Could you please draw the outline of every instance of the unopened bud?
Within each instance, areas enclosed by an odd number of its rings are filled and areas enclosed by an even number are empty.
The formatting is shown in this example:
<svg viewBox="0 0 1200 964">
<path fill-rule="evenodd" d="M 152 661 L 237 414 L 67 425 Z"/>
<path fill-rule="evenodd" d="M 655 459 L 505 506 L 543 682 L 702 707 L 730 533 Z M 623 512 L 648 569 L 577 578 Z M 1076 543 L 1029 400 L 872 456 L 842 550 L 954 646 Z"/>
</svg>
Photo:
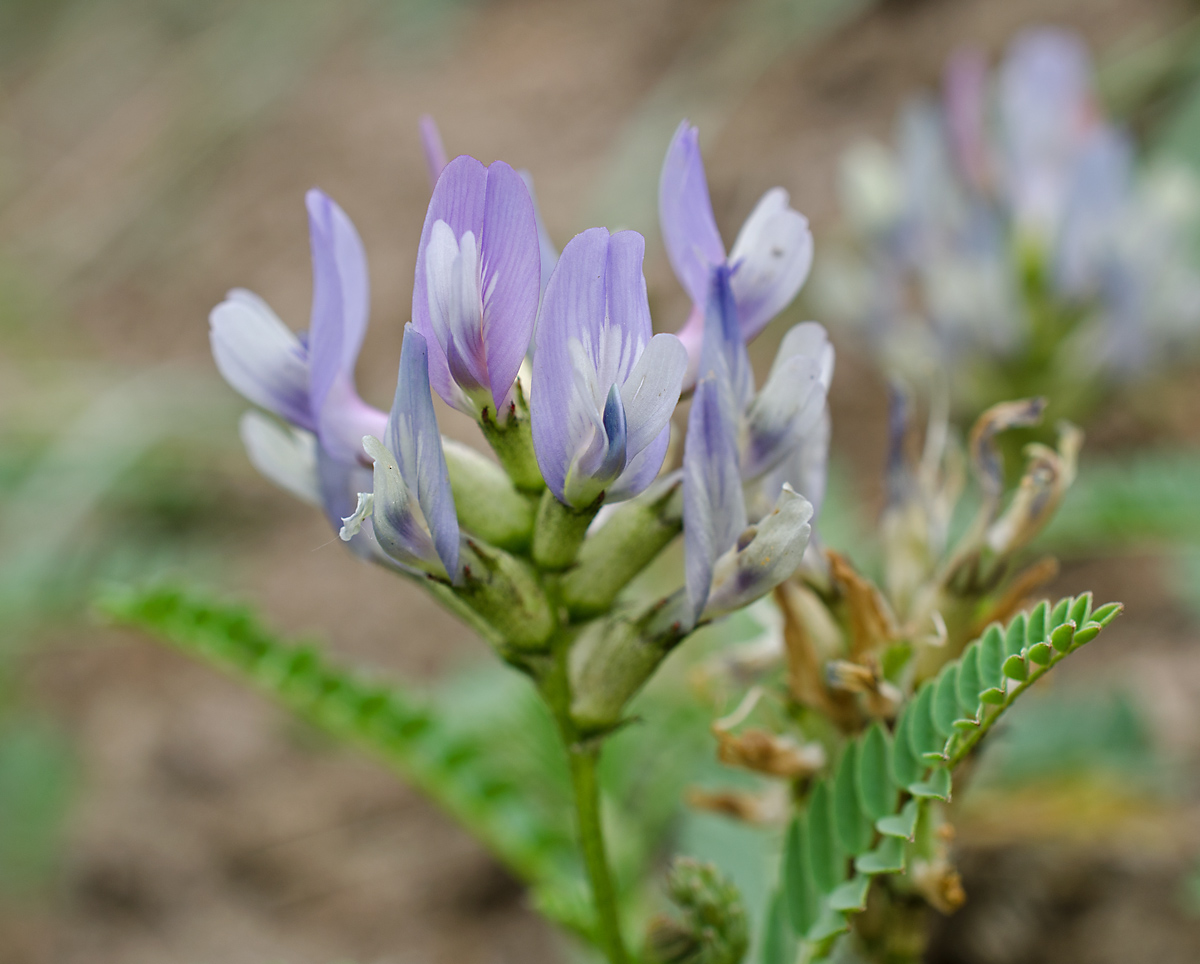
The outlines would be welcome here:
<svg viewBox="0 0 1200 964">
<path fill-rule="evenodd" d="M 463 545 L 460 560 L 463 575 L 461 585 L 455 587 L 455 593 L 495 629 L 514 648 L 520 650 L 540 650 L 546 646 L 556 626 L 556 621 L 548 601 L 533 572 L 527 564 L 503 551 L 468 539 Z"/>
</svg>

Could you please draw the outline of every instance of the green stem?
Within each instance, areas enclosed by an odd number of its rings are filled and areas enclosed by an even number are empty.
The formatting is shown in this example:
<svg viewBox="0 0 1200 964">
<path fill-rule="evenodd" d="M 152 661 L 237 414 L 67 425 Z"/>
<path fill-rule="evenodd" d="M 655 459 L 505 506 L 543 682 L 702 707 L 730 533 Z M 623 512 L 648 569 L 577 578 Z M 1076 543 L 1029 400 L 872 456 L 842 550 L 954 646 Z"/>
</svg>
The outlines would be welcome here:
<svg viewBox="0 0 1200 964">
<path fill-rule="evenodd" d="M 596 914 L 597 940 L 610 964 L 627 964 L 628 959 L 621 932 L 617 896 L 606 854 L 600 811 L 597 775 L 598 748 L 588 748 L 576 744 L 568 748 L 580 844 L 590 882 Z"/>
</svg>

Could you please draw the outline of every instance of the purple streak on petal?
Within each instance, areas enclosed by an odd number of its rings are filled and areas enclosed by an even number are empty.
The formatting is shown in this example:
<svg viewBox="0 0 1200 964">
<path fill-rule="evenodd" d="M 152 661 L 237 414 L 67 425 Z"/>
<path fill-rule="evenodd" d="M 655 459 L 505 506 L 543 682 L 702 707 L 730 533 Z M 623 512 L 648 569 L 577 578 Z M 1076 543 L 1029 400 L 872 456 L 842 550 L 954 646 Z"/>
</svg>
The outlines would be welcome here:
<svg viewBox="0 0 1200 964">
<path fill-rule="evenodd" d="M 703 164 L 698 145 L 698 130 L 685 120 L 678 127 L 665 157 L 659 183 L 659 207 L 660 227 L 668 256 L 677 277 L 695 304 L 703 304 L 707 298 L 709 271 L 725 261 L 725 249 L 716 226 Z"/>
<path fill-rule="evenodd" d="M 724 372 L 718 367 L 714 370 L 706 370 L 697 384 L 690 413 L 684 454 L 683 479 L 686 586 L 694 620 L 698 619 L 706 604 L 717 558 L 734 545 L 746 525 L 744 498 L 739 469 L 736 436 L 737 415 L 733 395 Z"/>
<path fill-rule="evenodd" d="M 721 264 L 711 271 L 705 316 L 705 329 L 700 361 L 700 379 L 711 373 L 723 369 L 737 412 L 742 412 L 754 396 L 753 374 L 741 332 L 736 305 L 730 281 L 731 268 Z"/>
<path fill-rule="evenodd" d="M 532 176 L 529 171 L 522 169 L 518 171 L 527 188 L 533 205 L 538 236 L 540 263 L 540 290 L 543 295 L 559 256 L 559 253 L 545 226 L 536 197 Z"/>
<path fill-rule="evenodd" d="M 396 393 L 387 424 L 385 442 L 396 459 L 408 490 L 416 499 L 431 533 L 438 556 L 452 580 L 457 581 L 458 571 L 459 529 L 429 384 L 428 350 L 425 340 L 410 323 L 405 328 Z"/>
<path fill-rule="evenodd" d="M 578 340 L 582 331 L 592 332 L 604 319 L 606 311 L 605 290 L 609 237 L 605 228 L 593 228 L 579 234 L 566 245 L 547 286 L 538 317 L 531 397 L 531 427 L 539 468 L 551 491 L 564 503 L 567 472 L 578 451 L 590 439 L 596 413 L 586 411 L 592 400 L 581 397 L 571 350 L 571 340 Z M 585 379 L 590 373 L 577 373 Z"/>
<path fill-rule="evenodd" d="M 316 426 L 309 400 L 309 363 L 308 352 L 299 337 L 287 328 L 261 298 L 241 288 L 229 291 L 226 299 L 210 313 L 210 344 L 217 367 L 227 382 L 250 401 L 309 431 L 315 431 Z"/>
<path fill-rule="evenodd" d="M 447 157 L 437 125 L 433 118 L 427 114 L 423 114 L 419 120 L 419 129 L 431 190 L 435 187 L 442 172 L 447 165 Z"/>
<path fill-rule="evenodd" d="M 973 47 L 964 47 L 954 52 L 948 60 L 944 75 L 943 92 L 943 106 L 948 139 L 960 175 L 978 193 L 990 188 L 991 176 L 986 118 L 987 72 L 986 59 L 982 51 Z"/>
<path fill-rule="evenodd" d="M 519 175 L 507 163 L 496 161 L 488 168 L 481 240 L 482 270 L 482 287 L 484 295 L 483 330 L 488 374 L 495 410 L 500 412 L 532 339 L 541 288 L 541 267 L 535 211 L 528 190 Z"/>
<path fill-rule="evenodd" d="M 482 235 L 487 179 L 487 169 L 476 159 L 462 154 L 447 164 L 435 187 L 427 212 L 420 239 L 413 287 L 412 322 L 426 340 L 429 354 L 429 375 L 432 386 L 447 404 L 461 408 L 460 395 L 451 377 L 445 353 L 431 322 L 426 267 L 426 253 L 436 221 L 445 221 L 457 239 L 470 230 L 478 240 Z"/>
<path fill-rule="evenodd" d="M 775 187 L 764 195 L 744 224 L 731 251 L 729 260 L 733 267 L 731 284 L 737 306 L 743 340 L 749 344 L 768 323 L 794 299 L 807 278 L 813 261 L 813 241 L 807 219 L 789 206 L 787 191 Z"/>
</svg>

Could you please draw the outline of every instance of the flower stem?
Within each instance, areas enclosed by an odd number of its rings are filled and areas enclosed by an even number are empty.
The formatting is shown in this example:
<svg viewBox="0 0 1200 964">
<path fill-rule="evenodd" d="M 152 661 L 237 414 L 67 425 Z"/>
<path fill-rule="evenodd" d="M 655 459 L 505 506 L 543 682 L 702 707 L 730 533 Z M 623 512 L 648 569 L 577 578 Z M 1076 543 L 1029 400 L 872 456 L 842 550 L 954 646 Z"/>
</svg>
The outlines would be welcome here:
<svg viewBox="0 0 1200 964">
<path fill-rule="evenodd" d="M 584 747 L 576 744 L 568 748 L 579 839 L 591 887 L 596 916 L 597 939 L 601 949 L 611 964 L 629 964 L 621 932 L 617 896 L 607 859 L 600 812 L 597 773 L 598 748 Z"/>
</svg>

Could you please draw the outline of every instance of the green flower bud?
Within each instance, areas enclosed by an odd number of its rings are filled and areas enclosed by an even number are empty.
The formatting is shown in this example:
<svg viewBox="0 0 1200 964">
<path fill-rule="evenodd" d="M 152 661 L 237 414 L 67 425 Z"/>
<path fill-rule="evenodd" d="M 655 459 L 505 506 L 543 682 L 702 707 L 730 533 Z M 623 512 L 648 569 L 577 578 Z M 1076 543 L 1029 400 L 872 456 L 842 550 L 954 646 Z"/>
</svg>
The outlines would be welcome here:
<svg viewBox="0 0 1200 964">
<path fill-rule="evenodd" d="M 503 469 L 484 455 L 468 445 L 443 438 L 443 449 L 458 518 L 462 528 L 494 546 L 517 552 L 527 549 L 531 541 L 534 519 L 534 507 L 529 496 L 519 492 Z"/>
<path fill-rule="evenodd" d="M 526 563 L 497 548 L 468 539 L 463 545 L 460 556 L 463 573 L 462 583 L 453 590 L 463 600 L 504 638 L 515 650 L 534 651 L 545 649 L 556 627 L 555 616 L 532 568 Z"/>
</svg>

